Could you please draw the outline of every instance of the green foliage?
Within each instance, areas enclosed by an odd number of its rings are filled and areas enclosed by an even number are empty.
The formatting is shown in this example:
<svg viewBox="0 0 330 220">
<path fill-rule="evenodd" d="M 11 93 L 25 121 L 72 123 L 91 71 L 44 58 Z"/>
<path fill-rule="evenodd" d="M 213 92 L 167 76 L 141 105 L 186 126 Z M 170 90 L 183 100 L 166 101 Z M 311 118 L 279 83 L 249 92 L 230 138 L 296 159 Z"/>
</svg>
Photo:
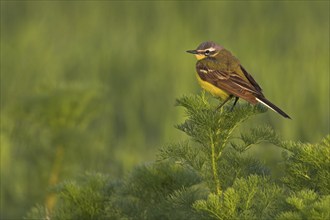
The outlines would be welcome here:
<svg viewBox="0 0 330 220">
<path fill-rule="evenodd" d="M 227 188 L 222 195 L 213 194 L 211 193 L 206 200 L 202 200 L 194 202 L 194 208 L 209 214 L 211 218 L 218 219 L 274 219 L 275 215 L 281 210 L 283 201 L 283 189 L 271 182 L 268 178 L 253 175 L 246 178 L 238 178 L 231 187 Z"/>
<path fill-rule="evenodd" d="M 60 201 L 58 203 L 60 212 L 58 212 L 56 218 L 61 219 L 100 219 L 104 217 L 106 213 L 104 213 L 109 194 L 111 195 L 111 189 L 108 189 L 108 181 L 106 177 L 101 175 L 86 175 L 83 179 L 79 181 L 79 185 L 75 182 L 69 182 L 60 184 L 57 188 L 58 193 Z"/>
<path fill-rule="evenodd" d="M 202 180 L 196 171 L 186 166 L 168 161 L 163 161 L 136 168 L 124 182 L 122 186 L 119 190 L 119 194 L 115 201 L 115 202 L 125 216 L 131 219 L 171 219 L 175 218 L 194 219 L 194 215 L 192 205 L 195 200 L 201 198 L 207 194 L 204 188 L 200 186 Z M 180 211 L 173 213 L 173 210 L 180 210 Z"/>
<path fill-rule="evenodd" d="M 280 214 L 277 219 L 280 220 L 305 219 L 317 219 L 321 220 L 330 219 L 330 209 L 329 211 L 330 203 L 330 195 L 322 196 L 318 195 L 318 194 L 311 190 L 304 190 L 293 193 L 293 195 L 287 198 L 286 201 L 290 208 L 290 211 L 287 211 Z"/>
<path fill-rule="evenodd" d="M 330 195 L 330 147 L 329 149 L 330 142 L 330 137 L 328 134 L 320 143 L 316 144 L 308 144 L 289 142 L 285 142 L 280 145 L 285 149 L 289 151 L 285 155 L 285 169 L 286 175 L 282 179 L 285 184 L 289 187 L 295 190 L 300 190 L 305 189 L 307 185 L 308 188 L 313 190 L 323 195 Z"/>
<path fill-rule="evenodd" d="M 88 173 L 76 181 L 71 181 L 63 182 L 54 189 L 57 193 L 59 201 L 57 203 L 56 212 L 50 213 L 46 208 L 39 205 L 31 210 L 27 215 L 26 219 L 37 218 L 46 219 L 46 217 L 53 219 L 107 219 L 108 215 L 110 214 L 106 212 L 108 205 L 108 200 L 109 196 L 113 193 L 113 188 L 109 183 L 108 177 L 101 174 L 92 174 Z"/>
<path fill-rule="evenodd" d="M 183 131 L 190 136 L 196 141 L 200 143 L 205 146 L 207 153 L 208 152 L 210 144 L 221 145 L 223 149 L 227 143 L 227 137 L 229 137 L 237 125 L 245 120 L 252 115 L 266 110 L 260 105 L 253 107 L 250 104 L 240 105 L 233 111 L 229 111 L 230 107 L 228 104 L 218 111 L 213 107 L 212 109 L 205 96 L 203 92 L 201 96 L 185 96 L 177 100 L 176 105 L 184 107 L 186 111 L 186 114 L 189 119 L 184 122 L 184 123 L 177 126 L 179 129 Z"/>
<path fill-rule="evenodd" d="M 239 105 L 231 112 L 229 104 L 219 111 L 215 110 L 216 106 L 210 103 L 204 93 L 200 96 L 185 96 L 177 100 L 178 105 L 184 107 L 187 115 L 186 120 L 176 127 L 188 134 L 191 140 L 169 144 L 161 149 L 156 161 L 136 167 L 125 178 L 115 181 L 108 177 L 98 174 L 88 174 L 80 180 L 63 182 L 55 188 L 58 196 L 58 202 L 53 210 L 48 210 L 44 207 L 39 205 L 32 209 L 27 217 L 32 218 L 71 219 L 224 219 L 265 219 L 329 219 L 330 196 L 328 191 L 329 161 L 328 157 L 329 145 L 329 136 L 316 144 L 283 141 L 278 134 L 268 126 L 246 129 L 236 132 L 248 118 L 256 114 L 266 112 L 261 106 Z M 253 147 L 264 143 L 272 144 L 283 151 L 283 158 L 279 163 L 288 170 L 281 176 L 272 175 L 274 167 L 267 167 L 263 160 L 249 153 Z M 315 181 L 311 180 L 307 181 L 301 177 L 302 167 Z"/>
<path fill-rule="evenodd" d="M 229 111 L 230 107 L 226 104 L 219 112 L 215 107 L 211 107 L 203 93 L 201 96 L 187 96 L 177 100 L 177 105 L 185 108 L 188 119 L 183 124 L 176 126 L 181 130 L 188 134 L 195 141 L 201 144 L 200 151 L 204 151 L 204 156 L 203 161 L 205 161 L 207 167 L 212 167 L 212 171 L 208 172 L 201 172 L 206 175 L 213 176 L 215 181 L 210 182 L 210 184 L 216 183 L 213 187 L 220 193 L 221 189 L 218 174 L 218 162 L 223 151 L 232 135 L 232 134 L 236 127 L 250 116 L 259 112 L 259 113 L 266 110 L 259 105 L 253 107 L 248 104 L 240 105 L 233 111 Z"/>
<path fill-rule="evenodd" d="M 252 146 L 256 144 L 260 144 L 262 142 L 266 142 L 271 143 L 275 145 L 279 145 L 280 143 L 279 137 L 275 132 L 275 131 L 268 126 L 264 126 L 264 127 L 251 128 L 248 134 L 246 134 L 242 132 L 240 136 L 240 141 L 244 143 L 239 144 L 234 142 L 231 143 L 232 147 L 236 150 L 240 152 L 243 152 L 247 150 Z"/>
</svg>

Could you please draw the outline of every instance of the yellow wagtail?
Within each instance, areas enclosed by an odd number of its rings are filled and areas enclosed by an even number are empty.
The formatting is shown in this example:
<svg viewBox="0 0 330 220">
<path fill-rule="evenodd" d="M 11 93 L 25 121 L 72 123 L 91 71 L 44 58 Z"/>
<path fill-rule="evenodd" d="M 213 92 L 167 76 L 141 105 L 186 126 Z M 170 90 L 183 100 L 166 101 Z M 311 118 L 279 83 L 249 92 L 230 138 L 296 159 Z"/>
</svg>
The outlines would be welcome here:
<svg viewBox="0 0 330 220">
<path fill-rule="evenodd" d="M 224 102 L 217 108 L 221 108 L 229 99 L 235 97 L 234 103 L 231 109 L 233 109 L 240 97 L 252 104 L 260 103 L 283 116 L 283 117 L 291 119 L 287 114 L 264 97 L 261 87 L 258 84 L 248 72 L 244 69 L 240 63 L 240 61 L 227 50 L 213 42 L 209 41 L 201 43 L 195 50 L 189 50 L 186 52 L 194 54 L 198 60 L 196 64 L 197 76 L 199 82 L 202 88 L 211 93 L 211 94 L 224 100 Z"/>
</svg>

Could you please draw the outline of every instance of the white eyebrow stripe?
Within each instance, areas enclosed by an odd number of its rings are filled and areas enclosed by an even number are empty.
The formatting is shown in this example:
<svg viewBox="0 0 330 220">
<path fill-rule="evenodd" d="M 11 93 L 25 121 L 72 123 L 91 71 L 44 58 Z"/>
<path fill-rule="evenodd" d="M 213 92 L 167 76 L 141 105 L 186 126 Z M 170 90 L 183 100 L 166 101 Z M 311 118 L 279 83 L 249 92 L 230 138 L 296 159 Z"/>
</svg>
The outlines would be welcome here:
<svg viewBox="0 0 330 220">
<path fill-rule="evenodd" d="M 208 50 L 210 52 L 212 52 L 216 50 L 215 48 L 211 47 L 209 48 L 208 48 L 201 50 L 197 50 L 197 52 L 202 53 Z"/>
</svg>

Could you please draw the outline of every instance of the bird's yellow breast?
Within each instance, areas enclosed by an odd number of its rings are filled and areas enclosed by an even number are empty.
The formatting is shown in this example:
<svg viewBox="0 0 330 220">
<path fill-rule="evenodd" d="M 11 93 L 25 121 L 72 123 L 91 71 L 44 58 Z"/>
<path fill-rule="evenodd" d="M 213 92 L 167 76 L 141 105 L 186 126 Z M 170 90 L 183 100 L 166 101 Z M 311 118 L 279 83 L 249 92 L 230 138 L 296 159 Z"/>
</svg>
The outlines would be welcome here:
<svg viewBox="0 0 330 220">
<path fill-rule="evenodd" d="M 224 99 L 228 98 L 229 94 L 217 87 L 208 82 L 203 80 L 199 77 L 198 73 L 197 72 L 196 76 L 198 80 L 198 81 L 202 88 L 209 92 L 214 96 L 219 97 L 222 99 Z"/>
</svg>

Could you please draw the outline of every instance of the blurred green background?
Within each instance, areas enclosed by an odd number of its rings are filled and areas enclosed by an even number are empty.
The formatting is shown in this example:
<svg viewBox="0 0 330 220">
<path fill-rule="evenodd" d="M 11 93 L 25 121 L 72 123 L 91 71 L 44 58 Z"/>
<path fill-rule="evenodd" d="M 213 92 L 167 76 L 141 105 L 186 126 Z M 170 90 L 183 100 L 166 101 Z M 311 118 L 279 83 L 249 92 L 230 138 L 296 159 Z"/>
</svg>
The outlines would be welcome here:
<svg viewBox="0 0 330 220">
<path fill-rule="evenodd" d="M 56 183 L 77 177 L 86 171 L 99 171 L 119 178 L 133 166 L 141 162 L 153 160 L 158 148 L 166 143 L 179 141 L 187 137 L 172 126 L 183 121 L 183 110 L 174 107 L 174 100 L 184 94 L 201 92 L 195 77 L 195 58 L 184 51 L 196 48 L 202 41 L 211 40 L 217 42 L 232 51 L 263 88 L 266 96 L 289 114 L 294 120 L 286 120 L 271 111 L 250 120 L 250 124 L 269 124 L 286 139 L 314 142 L 329 133 L 329 1 L 269 1 L 265 2 L 227 1 L 180 2 L 118 1 L 1 1 L 1 219 L 19 219 L 37 202 L 51 204 L 52 198 L 48 190 Z"/>
</svg>

